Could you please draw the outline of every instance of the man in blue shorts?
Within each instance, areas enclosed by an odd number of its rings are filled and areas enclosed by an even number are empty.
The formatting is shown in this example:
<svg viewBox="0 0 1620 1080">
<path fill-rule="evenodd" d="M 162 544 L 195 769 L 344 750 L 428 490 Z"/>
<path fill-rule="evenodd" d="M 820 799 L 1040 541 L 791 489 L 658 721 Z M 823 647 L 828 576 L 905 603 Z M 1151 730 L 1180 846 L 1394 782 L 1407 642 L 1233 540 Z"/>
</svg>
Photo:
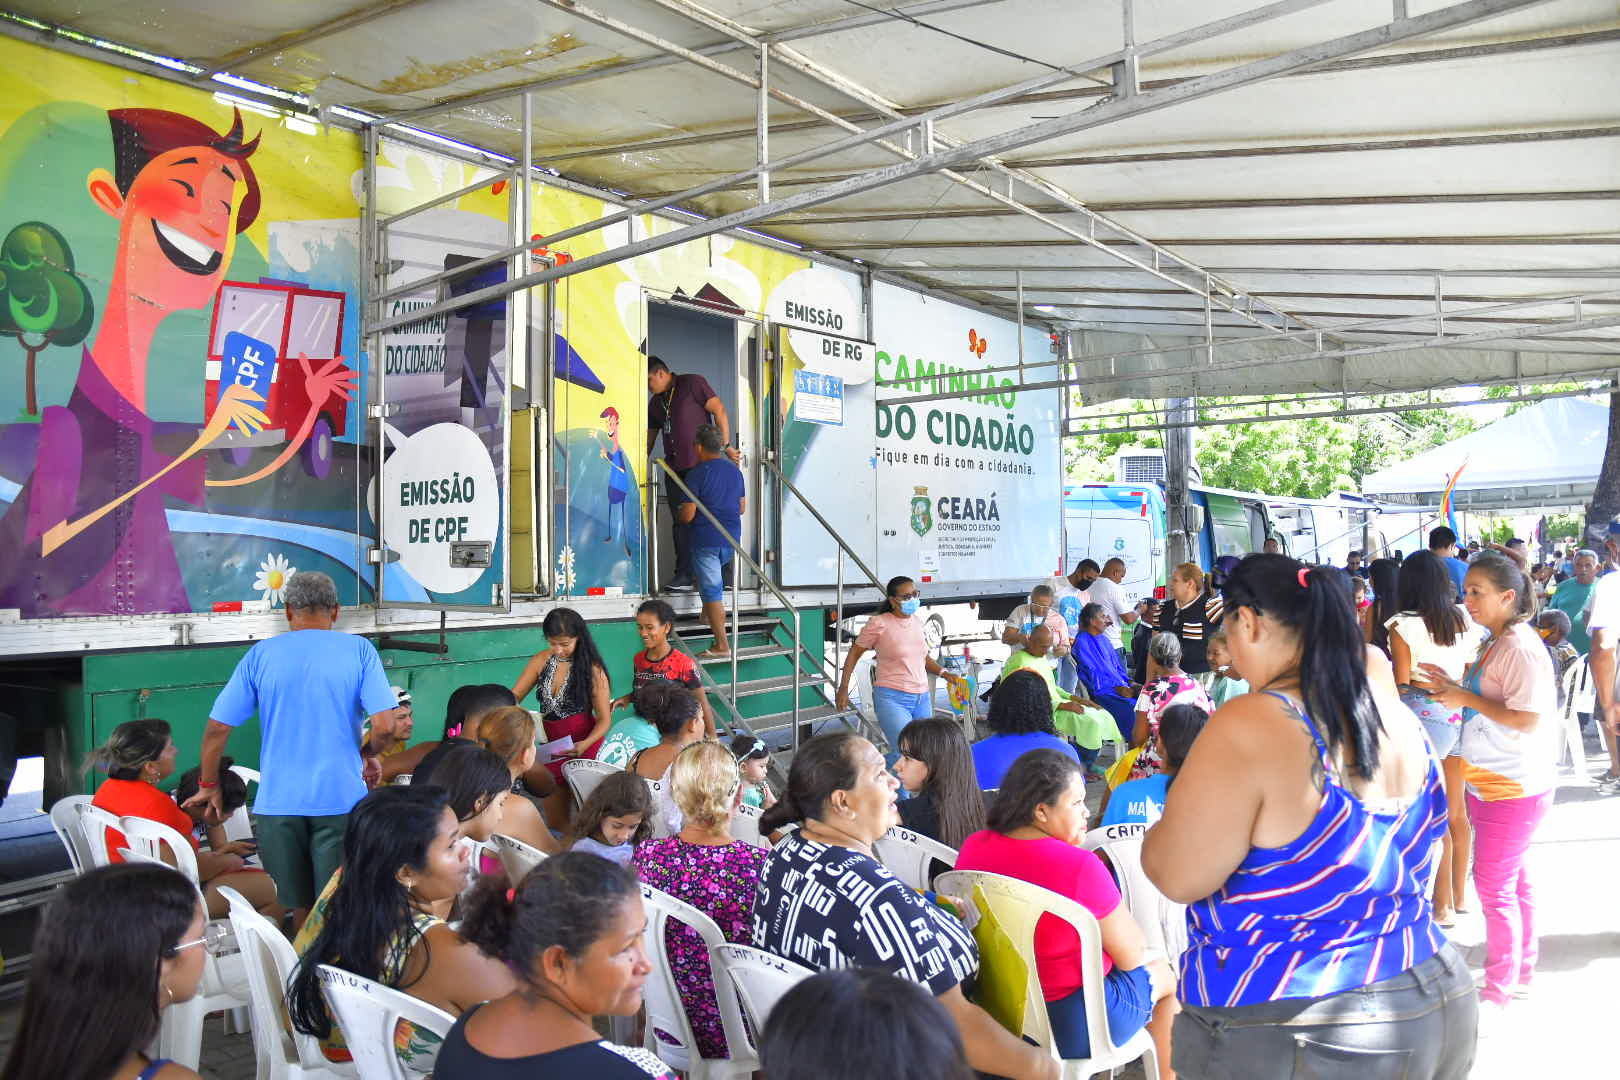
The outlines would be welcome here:
<svg viewBox="0 0 1620 1080">
<path fill-rule="evenodd" d="M 698 463 L 685 475 L 686 484 L 709 514 L 699 513 L 697 505 L 689 502 L 677 508 L 677 521 L 690 526 L 690 544 L 693 569 L 702 603 L 702 613 L 713 634 L 714 644 L 698 656 L 701 660 L 730 657 L 730 646 L 725 633 L 724 585 L 723 570 L 733 557 L 731 538 L 740 540 L 741 516 L 747 506 L 743 473 L 728 457 L 724 437 L 718 425 L 706 424 L 697 427 L 695 442 Z M 718 521 L 725 533 L 715 527 L 714 521 Z"/>
</svg>

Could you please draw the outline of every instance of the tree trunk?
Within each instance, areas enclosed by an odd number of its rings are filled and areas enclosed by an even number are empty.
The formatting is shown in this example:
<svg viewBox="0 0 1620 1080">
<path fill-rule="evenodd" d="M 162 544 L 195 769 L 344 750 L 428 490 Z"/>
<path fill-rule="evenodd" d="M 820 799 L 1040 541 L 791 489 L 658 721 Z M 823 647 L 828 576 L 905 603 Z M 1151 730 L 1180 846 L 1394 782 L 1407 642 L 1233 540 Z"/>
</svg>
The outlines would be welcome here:
<svg viewBox="0 0 1620 1080">
<path fill-rule="evenodd" d="M 27 356 L 26 364 L 25 387 L 26 410 L 28 415 L 35 416 L 39 414 L 36 389 L 36 354 L 43 349 L 44 343 L 38 348 L 29 348 L 19 334 L 19 339 L 25 349 Z"/>
<path fill-rule="evenodd" d="M 1609 402 L 1609 419 L 1606 450 L 1592 500 L 1588 507 L 1586 535 L 1581 544 L 1602 552 L 1608 524 L 1620 511 L 1620 380 L 1612 381 Z"/>
</svg>

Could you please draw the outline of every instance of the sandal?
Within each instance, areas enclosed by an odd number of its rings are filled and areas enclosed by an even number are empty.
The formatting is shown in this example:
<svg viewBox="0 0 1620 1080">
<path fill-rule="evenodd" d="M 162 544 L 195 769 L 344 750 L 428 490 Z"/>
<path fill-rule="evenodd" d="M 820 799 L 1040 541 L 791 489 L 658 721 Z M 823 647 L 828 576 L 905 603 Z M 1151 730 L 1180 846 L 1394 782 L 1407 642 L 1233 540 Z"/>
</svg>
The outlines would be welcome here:
<svg viewBox="0 0 1620 1080">
<path fill-rule="evenodd" d="M 724 651 L 718 651 L 711 647 L 698 654 L 698 660 L 726 660 L 731 658 L 732 654 L 730 650 Z"/>
</svg>

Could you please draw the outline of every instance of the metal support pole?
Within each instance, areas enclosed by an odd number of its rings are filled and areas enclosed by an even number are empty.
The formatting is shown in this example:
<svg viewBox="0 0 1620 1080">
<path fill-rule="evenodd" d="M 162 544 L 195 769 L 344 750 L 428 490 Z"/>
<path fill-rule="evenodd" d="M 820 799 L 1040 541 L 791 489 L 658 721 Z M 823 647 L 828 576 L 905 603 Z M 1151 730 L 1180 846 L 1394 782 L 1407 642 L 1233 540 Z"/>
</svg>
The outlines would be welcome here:
<svg viewBox="0 0 1620 1080">
<path fill-rule="evenodd" d="M 767 169 L 769 158 L 769 60 L 771 45 L 762 42 L 758 50 L 758 75 L 759 85 L 756 110 L 756 158 L 760 171 L 758 179 L 758 197 L 761 204 L 769 203 L 770 197 L 770 175 Z"/>
<path fill-rule="evenodd" d="M 1174 398 L 1167 401 L 1164 443 L 1166 451 L 1167 562 L 1172 567 L 1192 560 L 1196 547 L 1188 529 L 1190 505 L 1190 475 L 1193 459 L 1192 432 L 1187 423 L 1193 410 L 1192 399 Z"/>
<path fill-rule="evenodd" d="M 835 594 L 836 608 L 834 628 L 835 650 L 834 672 L 841 678 L 843 667 L 843 650 L 844 568 L 844 554 L 841 547 L 837 547 L 837 565 Z"/>
<path fill-rule="evenodd" d="M 368 126 L 363 130 L 362 215 L 359 287 L 362 326 L 376 320 L 378 313 L 375 297 L 378 291 L 375 276 L 378 259 L 378 218 L 376 206 L 376 172 L 378 136 L 376 127 Z M 373 430 L 375 459 L 379 475 L 387 445 L 385 432 L 386 414 L 382 392 L 380 334 L 363 334 L 363 350 L 367 357 L 368 377 L 362 389 L 361 417 L 366 415 L 365 404 L 375 401 L 377 418 Z M 383 600 L 384 564 L 379 560 L 371 583 L 379 605 Z M 356 566 L 370 567 L 366 538 L 356 535 Z M 364 469 L 355 469 L 356 506 L 365 506 L 365 493 L 362 487 Z M 376 548 L 385 559 L 386 553 L 379 516 L 377 527 Z"/>
<path fill-rule="evenodd" d="M 1025 353 L 1024 332 L 1025 306 L 1023 276 L 1022 269 L 1014 272 L 1017 297 L 1017 348 L 1019 385 L 1023 384 L 1025 377 Z"/>
</svg>

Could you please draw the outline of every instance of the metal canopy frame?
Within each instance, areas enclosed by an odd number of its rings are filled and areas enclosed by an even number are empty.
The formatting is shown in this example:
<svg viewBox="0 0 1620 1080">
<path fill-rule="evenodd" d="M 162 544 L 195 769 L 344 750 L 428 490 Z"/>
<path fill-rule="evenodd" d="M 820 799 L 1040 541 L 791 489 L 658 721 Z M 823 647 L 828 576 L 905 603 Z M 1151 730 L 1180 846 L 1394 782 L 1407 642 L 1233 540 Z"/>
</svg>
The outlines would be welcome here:
<svg viewBox="0 0 1620 1080">
<path fill-rule="evenodd" d="M 755 90 L 760 102 L 755 114 L 760 160 L 754 167 L 680 193 L 632 204 L 628 209 L 490 257 L 508 258 L 527 248 L 545 246 L 717 190 L 720 184 L 756 180 L 765 196 L 772 172 L 849 148 L 872 143 L 902 159 L 899 163 L 866 171 L 786 197 L 761 198 L 759 204 L 510 280 L 425 309 L 368 324 L 364 332 L 372 335 L 437 313 L 493 300 L 504 295 L 727 230 L 740 228 L 912 178 L 938 173 L 1065 235 L 1064 243 L 1084 244 L 1203 300 L 1208 326 L 1216 308 L 1280 336 L 1292 326 L 1316 334 L 1319 341 L 1333 332 L 1306 327 L 1297 318 L 1090 209 L 1073 196 L 1042 179 L 1001 163 L 1001 155 L 1021 148 L 1391 45 L 1541 4 L 1548 0 L 1464 0 L 1418 16 L 1408 14 L 1406 0 L 1392 0 L 1390 21 L 1372 28 L 1147 90 L 1136 77 L 1140 58 L 1317 6 L 1326 0 L 1282 0 L 1141 45 L 1135 41 L 1133 1 L 1121 0 L 1125 48 L 1006 88 L 907 116 L 895 104 L 794 51 L 685 0 L 650 0 L 755 51 L 755 71 L 737 69 L 572 0 L 539 0 Z M 1086 108 L 965 143 L 942 138 L 935 130 L 935 122 L 1106 69 L 1112 78 L 1111 96 Z M 768 95 L 851 133 L 843 138 L 778 160 L 768 160 Z M 868 129 L 769 85 L 769 65 L 781 64 L 891 119 Z M 1084 228 L 1073 228 L 1013 196 L 1020 183 L 1082 216 Z M 979 167 L 1007 180 L 1005 193 L 954 171 L 959 166 Z M 414 121 L 467 104 L 466 99 L 385 119 L 382 123 Z M 547 84 L 514 91 L 523 100 Z M 431 277 L 412 284 L 415 289 L 432 283 Z M 905 133 L 906 146 L 889 139 Z"/>
</svg>

